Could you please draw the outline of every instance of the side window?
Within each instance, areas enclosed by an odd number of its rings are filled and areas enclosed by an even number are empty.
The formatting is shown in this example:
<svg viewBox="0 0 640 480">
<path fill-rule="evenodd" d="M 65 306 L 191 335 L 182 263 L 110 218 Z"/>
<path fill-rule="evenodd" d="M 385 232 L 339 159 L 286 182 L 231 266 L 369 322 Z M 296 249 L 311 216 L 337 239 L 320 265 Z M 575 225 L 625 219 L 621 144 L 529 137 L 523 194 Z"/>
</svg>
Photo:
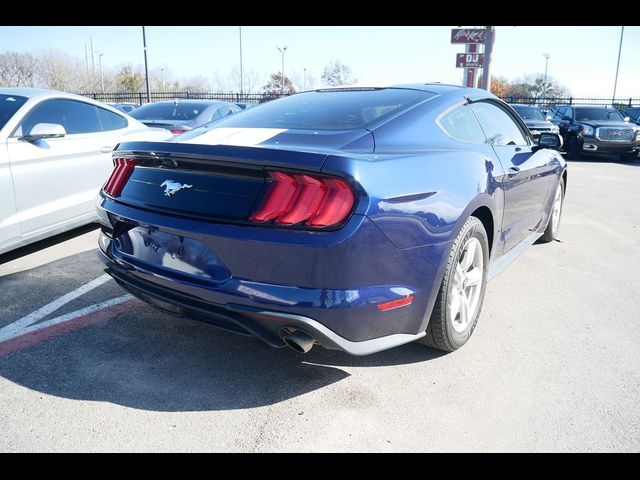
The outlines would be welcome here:
<svg viewBox="0 0 640 480">
<path fill-rule="evenodd" d="M 124 117 L 114 113 L 102 108 L 98 108 L 98 112 L 101 124 L 101 131 L 107 131 L 116 130 L 125 128 L 128 126 L 128 122 Z"/>
<path fill-rule="evenodd" d="M 449 136 L 459 141 L 467 143 L 485 143 L 486 138 L 476 118 L 468 106 L 464 105 L 456 108 L 444 115 L 439 121 L 442 128 Z"/>
<path fill-rule="evenodd" d="M 225 105 L 216 109 L 211 116 L 210 120 L 212 121 L 223 117 L 229 114 L 230 112 L 229 107 Z"/>
<path fill-rule="evenodd" d="M 486 142 L 493 145 L 527 145 L 528 143 L 523 133 L 517 123 L 504 111 L 496 105 L 486 102 L 480 102 L 469 105 L 478 119 L 487 139 Z"/>
<path fill-rule="evenodd" d="M 27 134 L 37 123 L 51 123 L 63 125 L 67 134 L 76 134 L 97 132 L 101 131 L 100 124 L 98 117 L 98 108 L 93 105 L 87 104 L 79 101 L 58 99 L 46 101 L 36 106 L 24 119 L 19 130 L 21 134 Z"/>
<path fill-rule="evenodd" d="M 563 115 L 566 109 L 566 107 L 559 107 L 555 112 L 553 119 L 558 121 L 562 120 Z"/>
</svg>

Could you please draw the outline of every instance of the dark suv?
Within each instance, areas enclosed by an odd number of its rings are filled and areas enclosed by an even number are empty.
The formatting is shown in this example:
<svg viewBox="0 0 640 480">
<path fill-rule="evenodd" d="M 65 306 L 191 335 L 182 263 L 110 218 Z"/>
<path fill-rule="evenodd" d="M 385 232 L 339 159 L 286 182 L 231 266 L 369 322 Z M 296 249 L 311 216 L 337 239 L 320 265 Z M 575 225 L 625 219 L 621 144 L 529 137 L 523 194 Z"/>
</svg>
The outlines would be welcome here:
<svg viewBox="0 0 640 480">
<path fill-rule="evenodd" d="M 622 160 L 632 160 L 637 158 L 640 148 L 640 128 L 636 125 L 625 122 L 623 117 L 616 109 L 606 107 L 561 105 L 552 110 L 553 116 L 551 121 L 559 126 L 568 159 L 573 159 L 585 154 L 618 154 Z"/>
</svg>

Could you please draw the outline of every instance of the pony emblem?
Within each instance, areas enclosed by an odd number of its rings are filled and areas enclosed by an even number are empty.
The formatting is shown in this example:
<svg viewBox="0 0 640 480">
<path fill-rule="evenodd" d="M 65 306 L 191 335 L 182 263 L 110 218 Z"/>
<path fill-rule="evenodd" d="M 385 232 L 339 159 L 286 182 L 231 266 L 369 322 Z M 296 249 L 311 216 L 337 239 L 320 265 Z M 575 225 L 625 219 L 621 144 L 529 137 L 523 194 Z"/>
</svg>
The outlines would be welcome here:
<svg viewBox="0 0 640 480">
<path fill-rule="evenodd" d="M 165 196 L 171 196 L 181 190 L 186 189 L 192 188 L 192 185 L 184 184 L 167 179 L 160 186 L 165 188 L 164 192 Z"/>
</svg>

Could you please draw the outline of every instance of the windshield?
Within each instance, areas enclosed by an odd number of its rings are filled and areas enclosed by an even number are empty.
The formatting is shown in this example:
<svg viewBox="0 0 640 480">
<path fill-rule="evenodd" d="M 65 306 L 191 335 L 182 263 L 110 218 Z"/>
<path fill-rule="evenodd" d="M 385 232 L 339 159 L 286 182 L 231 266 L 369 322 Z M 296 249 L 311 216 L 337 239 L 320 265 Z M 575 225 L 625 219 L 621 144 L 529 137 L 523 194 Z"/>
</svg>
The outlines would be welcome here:
<svg viewBox="0 0 640 480">
<path fill-rule="evenodd" d="M 136 119 L 155 120 L 192 120 L 206 109 L 211 104 L 203 103 L 153 103 L 144 105 L 134 110 L 129 115 Z"/>
<path fill-rule="evenodd" d="M 575 115 L 577 121 L 601 120 L 610 121 L 619 121 L 621 122 L 625 120 L 620 113 L 616 109 L 602 108 L 598 108 L 596 107 L 592 108 L 576 107 L 575 110 L 576 114 Z"/>
<path fill-rule="evenodd" d="M 305 92 L 265 103 L 255 108 L 246 109 L 241 115 L 236 115 L 217 123 L 215 127 L 281 128 L 290 129 L 336 130 L 363 128 L 374 121 L 384 118 L 434 96 L 431 92 L 415 90 L 386 88 L 387 89 L 348 89 Z"/>
<path fill-rule="evenodd" d="M 4 95 L 0 95 L 0 129 L 2 129 L 5 125 L 21 106 L 27 101 L 27 97 L 18 96 Z"/>
<path fill-rule="evenodd" d="M 539 108 L 526 106 L 512 105 L 515 111 L 525 120 L 534 120 L 545 121 L 546 119 L 542 113 Z"/>
</svg>

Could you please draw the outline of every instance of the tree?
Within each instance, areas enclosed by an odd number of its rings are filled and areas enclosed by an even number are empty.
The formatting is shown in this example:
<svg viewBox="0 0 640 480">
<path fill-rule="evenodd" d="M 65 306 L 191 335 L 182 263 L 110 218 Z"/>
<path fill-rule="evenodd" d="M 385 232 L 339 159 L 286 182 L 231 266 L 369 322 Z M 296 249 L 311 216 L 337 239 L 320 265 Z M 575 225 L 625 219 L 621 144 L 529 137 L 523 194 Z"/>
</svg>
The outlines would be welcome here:
<svg viewBox="0 0 640 480">
<path fill-rule="evenodd" d="M 565 97 L 570 95 L 570 91 L 551 76 L 547 76 L 546 89 L 543 76 L 538 74 L 528 74 L 512 83 L 507 86 L 506 92 L 506 96 L 515 97 L 529 97 L 534 101 L 540 98 L 552 99 L 560 97 Z"/>
<path fill-rule="evenodd" d="M 143 77 L 139 67 L 134 71 L 133 67 L 129 64 L 125 64 L 117 76 L 117 84 L 121 91 L 130 92 L 138 92 L 143 91 L 144 83 Z"/>
<path fill-rule="evenodd" d="M 504 77 L 492 77 L 491 79 L 490 92 L 499 97 L 507 96 L 508 82 Z"/>
<path fill-rule="evenodd" d="M 346 85 L 355 83 L 357 79 L 354 75 L 350 67 L 341 63 L 340 61 L 331 61 L 328 65 L 324 67 L 321 80 L 324 85 L 331 86 L 335 86 Z"/>
<path fill-rule="evenodd" d="M 36 57 L 29 53 L 9 52 L 0 54 L 0 87 L 32 87 L 35 83 L 35 77 L 38 61 Z"/>
<path fill-rule="evenodd" d="M 265 96 L 265 101 L 277 98 L 282 95 L 282 79 L 283 77 L 281 72 L 271 74 L 268 83 L 262 87 L 262 91 Z M 289 95 L 297 92 L 296 91 L 293 86 L 290 79 L 284 74 L 284 94 Z"/>
</svg>

